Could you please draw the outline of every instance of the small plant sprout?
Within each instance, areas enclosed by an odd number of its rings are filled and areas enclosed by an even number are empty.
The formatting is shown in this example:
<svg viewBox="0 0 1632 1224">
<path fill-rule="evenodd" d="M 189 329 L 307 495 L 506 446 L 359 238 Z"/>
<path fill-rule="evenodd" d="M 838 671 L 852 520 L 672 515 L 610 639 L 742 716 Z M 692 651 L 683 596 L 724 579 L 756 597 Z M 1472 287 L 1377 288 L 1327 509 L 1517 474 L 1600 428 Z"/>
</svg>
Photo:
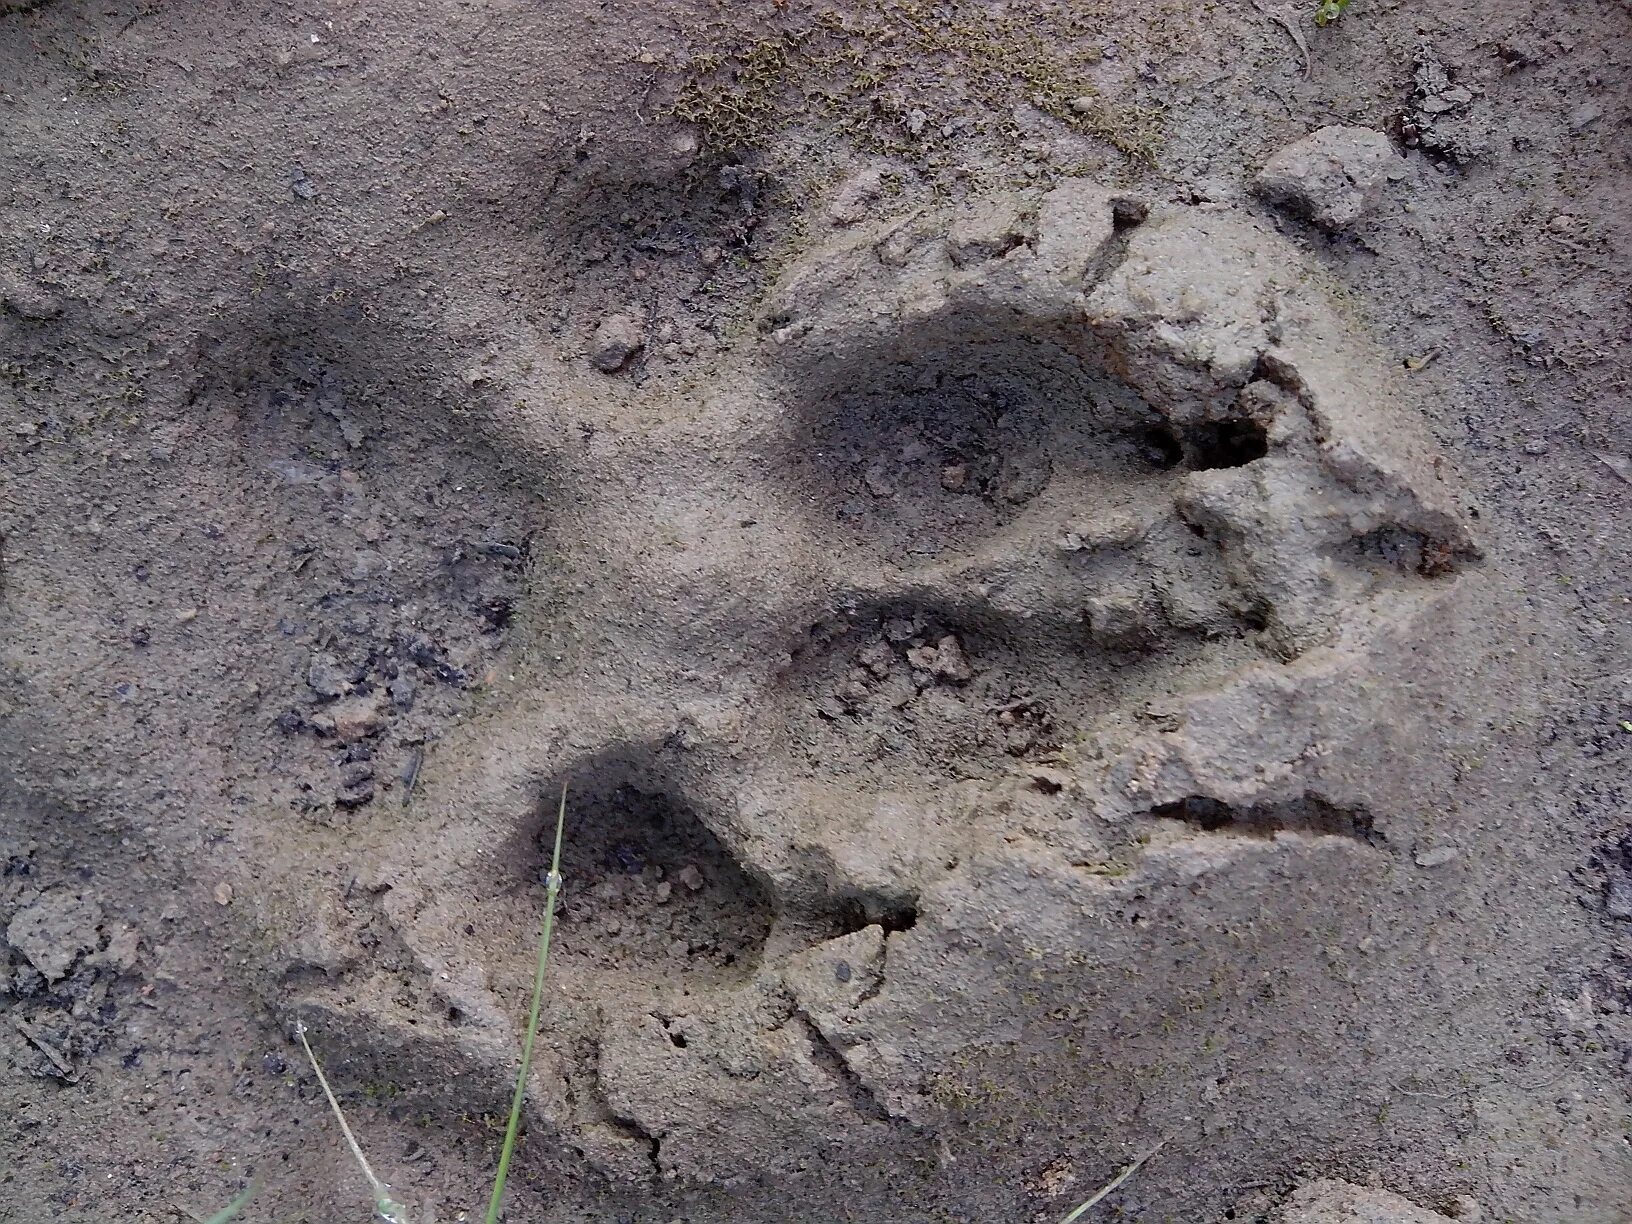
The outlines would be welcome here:
<svg viewBox="0 0 1632 1224">
<path fill-rule="evenodd" d="M 226 1224 L 238 1216 L 255 1192 L 256 1188 L 252 1185 L 244 1190 L 222 1210 L 208 1219 L 204 1224 Z"/>
<path fill-rule="evenodd" d="M 498 1224 L 507 1174 L 519 1131 L 521 1114 L 537 1029 L 552 937 L 556 904 L 562 883 L 560 865 L 568 787 L 564 782 L 558 809 L 551 864 L 546 880 L 546 895 L 527 1027 L 523 1040 L 521 1062 L 512 1098 L 511 1108 L 486 1217 L 486 1224 Z"/>
<path fill-rule="evenodd" d="M 296 1021 L 295 1031 L 303 1046 L 324 1095 L 330 1105 L 353 1156 L 374 1193 L 376 1217 L 388 1224 L 409 1224 L 406 1208 L 391 1198 L 389 1189 L 374 1173 L 355 1138 L 307 1038 L 305 1023 Z"/>
<path fill-rule="evenodd" d="M 1314 20 L 1317 27 L 1323 27 L 1336 21 L 1341 18 L 1352 0 L 1318 0 L 1314 13 Z"/>
</svg>

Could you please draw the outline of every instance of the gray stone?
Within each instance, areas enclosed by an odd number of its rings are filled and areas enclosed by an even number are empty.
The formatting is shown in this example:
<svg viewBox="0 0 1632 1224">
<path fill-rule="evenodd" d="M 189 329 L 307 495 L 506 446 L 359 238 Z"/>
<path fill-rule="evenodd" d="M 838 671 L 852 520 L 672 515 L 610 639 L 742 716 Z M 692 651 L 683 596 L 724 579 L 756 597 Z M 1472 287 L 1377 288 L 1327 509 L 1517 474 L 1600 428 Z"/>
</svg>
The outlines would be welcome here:
<svg viewBox="0 0 1632 1224">
<path fill-rule="evenodd" d="M 1265 199 L 1325 228 L 1338 231 L 1355 223 L 1375 207 L 1381 187 L 1397 157 L 1385 135 L 1372 129 L 1334 125 L 1322 128 L 1277 152 L 1254 179 L 1255 190 Z"/>
</svg>

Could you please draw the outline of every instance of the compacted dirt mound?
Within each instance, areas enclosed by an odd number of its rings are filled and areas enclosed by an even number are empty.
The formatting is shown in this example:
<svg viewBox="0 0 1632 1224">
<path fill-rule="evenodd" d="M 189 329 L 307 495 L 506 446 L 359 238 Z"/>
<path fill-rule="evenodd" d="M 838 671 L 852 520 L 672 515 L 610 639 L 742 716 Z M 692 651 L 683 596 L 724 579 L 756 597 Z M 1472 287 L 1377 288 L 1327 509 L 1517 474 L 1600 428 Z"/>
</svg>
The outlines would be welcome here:
<svg viewBox="0 0 1632 1224">
<path fill-rule="evenodd" d="M 1632 448 L 1615 406 L 1626 377 L 1624 85 L 1626 13 L 1363 9 L 1319 30 L 1305 11 L 766 5 L 764 11 L 406 4 L 367 11 L 179 4 L 91 10 L 60 1 L 0 9 L 0 546 L 0 1051 L 9 1070 L 0 1219 L 200 1218 L 255 1180 L 249 1219 L 361 1220 L 369 1200 L 291 1034 L 305 1024 L 375 1165 L 418 1220 L 463 1218 L 481 1199 L 519 1054 L 557 801 L 567 791 L 563 890 L 512 1220 L 1051 1220 L 1137 1162 L 1098 1218 L 1621 1220 L 1628 1200 L 1626 900 L 1624 572 Z"/>
</svg>

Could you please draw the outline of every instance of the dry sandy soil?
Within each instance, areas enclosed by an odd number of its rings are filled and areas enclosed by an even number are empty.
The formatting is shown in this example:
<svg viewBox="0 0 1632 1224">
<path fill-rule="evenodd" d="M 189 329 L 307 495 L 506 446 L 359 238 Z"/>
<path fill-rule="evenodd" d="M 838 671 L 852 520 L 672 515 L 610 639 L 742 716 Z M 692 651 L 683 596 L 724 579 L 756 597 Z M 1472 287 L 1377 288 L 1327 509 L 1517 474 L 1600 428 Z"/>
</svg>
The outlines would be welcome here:
<svg viewBox="0 0 1632 1224">
<path fill-rule="evenodd" d="M 1056 1219 L 1140 1154 L 1163 1146 L 1088 1219 L 1315 1220 L 1287 1197 L 1316 1177 L 1382 1187 L 1460 1221 L 1632 1221 L 1632 538 L 1631 13 L 1626 4 L 1362 0 L 1321 29 L 1311 3 L 771 2 L 0 0 L 0 1220 L 193 1221 L 258 1182 L 248 1221 L 362 1221 L 368 1198 L 291 1033 L 304 1021 L 379 1172 L 425 1222 L 478 1211 L 520 1042 L 554 796 L 572 789 L 558 938 L 510 1221 L 1035 1221 Z M 1375 131 L 1356 182 L 1253 184 L 1276 151 L 1332 123 Z"/>
</svg>

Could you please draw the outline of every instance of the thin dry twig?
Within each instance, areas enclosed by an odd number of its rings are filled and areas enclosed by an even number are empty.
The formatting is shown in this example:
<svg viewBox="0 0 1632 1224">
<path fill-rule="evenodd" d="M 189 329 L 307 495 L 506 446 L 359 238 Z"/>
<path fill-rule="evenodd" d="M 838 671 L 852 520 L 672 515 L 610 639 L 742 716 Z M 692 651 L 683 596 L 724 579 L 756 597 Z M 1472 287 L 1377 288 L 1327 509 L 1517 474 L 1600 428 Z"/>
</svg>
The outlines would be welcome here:
<svg viewBox="0 0 1632 1224">
<path fill-rule="evenodd" d="M 306 1053 L 322 1090 L 336 1118 L 351 1152 L 373 1191 L 377 1216 L 391 1224 L 407 1224 L 406 1209 L 391 1198 L 389 1189 L 374 1173 L 355 1138 L 307 1038 L 305 1023 L 296 1021 L 295 1031 Z"/>
<path fill-rule="evenodd" d="M 1062 1219 L 1059 1224 L 1071 1224 L 1129 1180 L 1138 1170 L 1161 1150 L 1171 1136 L 1165 1136 L 1118 1173 L 1118 1175 Z"/>
</svg>

